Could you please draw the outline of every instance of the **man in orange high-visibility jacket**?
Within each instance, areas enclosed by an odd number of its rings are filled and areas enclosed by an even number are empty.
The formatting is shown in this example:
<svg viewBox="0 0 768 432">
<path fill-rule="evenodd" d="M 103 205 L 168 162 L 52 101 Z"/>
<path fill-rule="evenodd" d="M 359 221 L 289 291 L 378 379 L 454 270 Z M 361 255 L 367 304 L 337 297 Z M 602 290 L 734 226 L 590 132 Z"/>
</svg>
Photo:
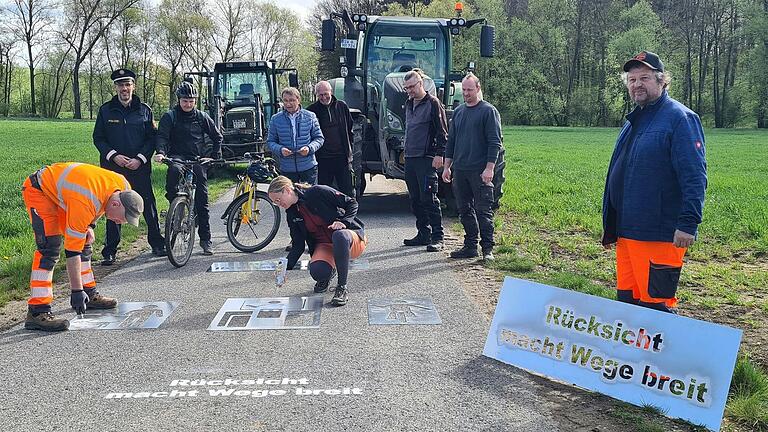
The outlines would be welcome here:
<svg viewBox="0 0 768 432">
<path fill-rule="evenodd" d="M 141 196 L 131 189 L 126 179 L 121 175 L 92 165 L 69 162 L 49 165 L 30 175 L 23 184 L 22 194 L 33 229 L 37 248 L 34 255 L 30 280 L 31 296 L 28 302 L 28 313 L 24 328 L 47 331 L 59 331 L 68 329 L 70 321 L 55 316 L 51 313 L 53 269 L 59 258 L 62 242 L 65 250 L 67 271 L 71 290 L 70 303 L 78 314 L 82 314 L 86 308 L 93 309 L 110 309 L 116 307 L 117 301 L 99 294 L 91 267 L 92 245 L 94 238 L 93 228 L 97 219 L 103 215 L 108 219 L 120 224 L 127 222 L 137 227 L 144 206 Z"/>
</svg>

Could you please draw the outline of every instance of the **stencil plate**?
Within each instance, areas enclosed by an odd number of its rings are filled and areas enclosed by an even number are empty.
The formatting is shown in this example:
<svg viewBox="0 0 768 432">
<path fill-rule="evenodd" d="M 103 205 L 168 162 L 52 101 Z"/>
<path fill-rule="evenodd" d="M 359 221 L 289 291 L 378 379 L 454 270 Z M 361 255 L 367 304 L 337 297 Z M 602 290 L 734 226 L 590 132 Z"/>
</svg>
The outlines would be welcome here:
<svg viewBox="0 0 768 432">
<path fill-rule="evenodd" d="M 217 331 L 236 330 L 285 329 L 319 328 L 323 301 L 323 295 L 302 297 L 247 298 L 228 298 L 207 329 Z"/>
<path fill-rule="evenodd" d="M 368 299 L 368 315 L 369 325 L 435 325 L 443 323 L 431 298 L 381 298 L 381 299 Z"/>
<path fill-rule="evenodd" d="M 87 311 L 82 318 L 76 317 L 70 320 L 69 330 L 115 330 L 138 329 L 154 329 L 160 327 L 178 306 L 179 302 L 119 302 L 116 309 L 110 310 L 103 310 Z"/>
<path fill-rule="evenodd" d="M 213 262 L 207 272 L 241 272 L 264 271 L 275 271 L 278 260 L 266 260 L 264 261 L 236 262 Z M 368 270 L 370 266 L 367 259 L 350 260 L 350 270 Z M 307 270 L 309 264 L 309 260 L 301 260 L 299 270 Z"/>
</svg>

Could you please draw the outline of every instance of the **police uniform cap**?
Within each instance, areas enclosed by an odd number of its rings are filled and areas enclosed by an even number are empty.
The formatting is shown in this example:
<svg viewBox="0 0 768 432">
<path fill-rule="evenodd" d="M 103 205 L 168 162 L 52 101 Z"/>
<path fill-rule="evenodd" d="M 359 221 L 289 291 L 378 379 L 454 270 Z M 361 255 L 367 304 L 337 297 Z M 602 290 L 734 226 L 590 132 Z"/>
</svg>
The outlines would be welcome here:
<svg viewBox="0 0 768 432">
<path fill-rule="evenodd" d="M 126 68 L 122 68 L 113 71 L 110 78 L 112 79 L 113 83 L 117 83 L 124 80 L 130 79 L 135 82 L 136 78 L 136 74 L 132 71 Z"/>
</svg>

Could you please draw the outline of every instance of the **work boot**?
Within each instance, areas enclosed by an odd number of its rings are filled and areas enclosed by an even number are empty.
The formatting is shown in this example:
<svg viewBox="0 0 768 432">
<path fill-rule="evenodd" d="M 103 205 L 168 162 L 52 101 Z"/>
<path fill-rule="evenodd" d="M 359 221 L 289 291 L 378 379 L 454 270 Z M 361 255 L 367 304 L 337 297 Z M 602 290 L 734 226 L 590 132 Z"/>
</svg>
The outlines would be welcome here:
<svg viewBox="0 0 768 432">
<path fill-rule="evenodd" d="M 430 236 L 422 233 L 418 233 L 415 237 L 408 239 L 403 239 L 403 244 L 406 246 L 425 246 L 430 244 Z"/>
<path fill-rule="evenodd" d="M 478 252 L 476 247 L 471 247 L 466 245 L 461 248 L 450 253 L 450 257 L 455 259 L 464 258 L 473 258 L 478 256 Z"/>
<path fill-rule="evenodd" d="M 200 240 L 200 245 L 203 251 L 202 254 L 208 256 L 213 255 L 212 246 L 212 242 L 209 240 Z"/>
<path fill-rule="evenodd" d="M 331 273 L 328 279 L 317 281 L 314 287 L 314 292 L 317 293 L 325 293 L 328 289 L 329 285 L 331 281 L 336 275 L 336 269 L 332 269 Z"/>
<path fill-rule="evenodd" d="M 51 332 L 68 330 L 69 326 L 69 322 L 67 319 L 54 316 L 50 311 L 34 314 L 29 310 L 25 322 L 25 329 L 46 331 Z"/>
<path fill-rule="evenodd" d="M 444 244 L 442 240 L 433 240 L 428 246 L 427 244 L 426 250 L 429 252 L 435 252 L 442 251 L 444 248 Z"/>
<path fill-rule="evenodd" d="M 336 306 L 341 306 L 346 305 L 348 300 L 347 289 L 346 285 L 338 285 L 335 290 L 334 295 L 330 303 Z"/>
<path fill-rule="evenodd" d="M 111 309 L 116 308 L 118 302 L 116 299 L 104 296 L 97 292 L 93 293 L 87 293 L 90 299 L 86 305 L 87 310 L 92 309 Z"/>
</svg>

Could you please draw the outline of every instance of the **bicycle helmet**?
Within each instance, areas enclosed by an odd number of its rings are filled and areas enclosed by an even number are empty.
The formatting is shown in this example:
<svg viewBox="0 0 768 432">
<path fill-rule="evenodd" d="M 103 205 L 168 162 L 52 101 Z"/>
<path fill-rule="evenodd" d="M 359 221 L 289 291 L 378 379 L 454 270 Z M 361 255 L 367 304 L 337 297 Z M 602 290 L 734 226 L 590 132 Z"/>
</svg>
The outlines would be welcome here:
<svg viewBox="0 0 768 432">
<path fill-rule="evenodd" d="M 176 96 L 179 98 L 197 98 L 198 94 L 197 90 L 193 84 L 187 81 L 183 81 L 176 90 Z"/>
<path fill-rule="evenodd" d="M 270 183 L 274 176 L 266 166 L 259 162 L 252 162 L 247 169 L 247 173 L 251 180 L 257 183 Z"/>
</svg>

